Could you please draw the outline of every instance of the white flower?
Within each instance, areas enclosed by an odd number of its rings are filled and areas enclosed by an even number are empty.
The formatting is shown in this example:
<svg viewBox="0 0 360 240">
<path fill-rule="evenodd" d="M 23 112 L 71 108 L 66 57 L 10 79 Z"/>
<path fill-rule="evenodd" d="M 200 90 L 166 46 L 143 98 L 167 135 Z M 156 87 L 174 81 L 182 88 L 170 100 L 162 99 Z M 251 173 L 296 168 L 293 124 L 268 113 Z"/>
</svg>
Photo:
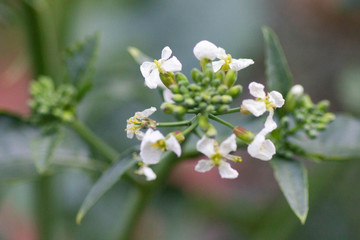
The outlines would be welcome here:
<svg viewBox="0 0 360 240">
<path fill-rule="evenodd" d="M 174 100 L 173 102 L 172 98 L 174 94 L 167 88 L 164 88 L 163 91 L 163 98 L 165 102 L 174 103 Z"/>
<path fill-rule="evenodd" d="M 230 155 L 229 153 L 236 150 L 237 147 L 236 142 L 236 137 L 233 133 L 232 135 L 222 142 L 219 147 L 217 142 L 213 139 L 203 136 L 197 143 L 197 150 L 205 155 L 210 159 L 206 160 L 201 160 L 196 164 L 195 170 L 199 172 L 206 172 L 212 169 L 215 165 L 218 167 L 219 173 L 222 178 L 227 178 L 232 179 L 238 177 L 238 172 L 232 168 L 230 164 L 225 160 L 241 161 L 241 158 L 236 156 Z"/>
<path fill-rule="evenodd" d="M 285 101 L 283 97 L 280 93 L 276 91 L 272 91 L 266 95 L 264 89 L 264 85 L 252 81 L 249 85 L 250 94 L 256 98 L 255 100 L 249 99 L 243 100 L 242 104 L 246 110 L 247 110 L 257 117 L 260 116 L 267 111 L 269 111 L 269 115 L 265 123 L 265 128 L 261 131 L 264 136 L 268 133 L 274 130 L 277 126 L 273 118 L 275 108 L 279 108 L 283 106 Z"/>
<path fill-rule="evenodd" d="M 266 161 L 271 160 L 273 155 L 276 153 L 276 149 L 274 145 L 271 140 L 265 139 L 265 135 L 261 132 L 257 134 L 251 144 L 250 143 L 247 149 L 247 150 L 250 155 L 255 158 Z"/>
<path fill-rule="evenodd" d="M 214 44 L 206 40 L 203 40 L 198 43 L 195 46 L 193 50 L 193 52 L 196 58 L 201 61 L 201 60 L 206 59 L 214 60 L 217 57 L 219 48 Z"/>
<path fill-rule="evenodd" d="M 178 59 L 174 56 L 170 58 L 171 54 L 172 54 L 172 50 L 167 46 L 162 50 L 161 59 L 157 60 L 154 60 L 154 62 L 145 62 L 141 64 L 140 69 L 142 74 L 145 79 L 145 85 L 150 88 L 153 89 L 157 88 L 159 86 L 164 86 L 160 78 L 160 73 L 173 72 L 181 71 L 182 67 L 182 65 Z"/>
<path fill-rule="evenodd" d="M 169 150 L 174 152 L 178 157 L 181 155 L 181 147 L 175 136 L 171 135 L 166 139 L 159 131 L 155 131 L 151 129 L 148 129 L 145 134 L 141 143 L 140 148 L 140 156 L 142 160 L 145 164 L 155 164 L 159 162 L 162 154 L 165 150 Z"/>
<path fill-rule="evenodd" d="M 221 48 L 218 48 L 217 58 L 222 59 L 218 61 L 215 61 L 212 63 L 214 72 L 216 72 L 220 70 L 223 67 L 224 70 L 229 70 L 229 69 L 233 70 L 238 71 L 249 66 L 250 65 L 254 64 L 254 61 L 251 59 L 232 59 L 232 57 L 230 54 L 226 54 L 225 50 Z"/>
<path fill-rule="evenodd" d="M 290 93 L 294 94 L 296 96 L 301 96 L 303 94 L 304 90 L 303 86 L 298 84 L 296 85 L 295 85 L 290 89 Z"/>
<path fill-rule="evenodd" d="M 134 135 L 135 134 L 138 140 L 142 140 L 144 133 L 140 131 L 144 126 L 142 121 L 146 120 L 148 124 L 153 125 L 157 124 L 156 123 L 156 122 L 148 118 L 151 115 L 156 111 L 156 107 L 152 107 L 140 112 L 136 112 L 134 116 L 127 120 L 127 128 L 124 130 L 127 131 L 127 137 L 131 139 Z M 156 127 L 154 126 L 149 126 L 152 127 Z"/>
<path fill-rule="evenodd" d="M 138 163 L 141 165 L 139 169 L 134 173 L 136 173 L 140 175 L 144 175 L 145 176 L 147 181 L 151 181 L 156 179 L 157 176 L 156 175 L 152 169 L 146 164 L 142 163 Z"/>
</svg>

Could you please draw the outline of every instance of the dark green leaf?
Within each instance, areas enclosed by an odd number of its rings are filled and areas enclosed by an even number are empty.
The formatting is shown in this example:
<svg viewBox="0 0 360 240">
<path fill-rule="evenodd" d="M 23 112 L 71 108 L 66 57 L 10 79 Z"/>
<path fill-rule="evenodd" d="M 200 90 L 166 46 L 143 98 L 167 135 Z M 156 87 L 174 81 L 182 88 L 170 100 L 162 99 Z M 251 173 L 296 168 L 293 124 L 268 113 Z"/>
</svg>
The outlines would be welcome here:
<svg viewBox="0 0 360 240">
<path fill-rule="evenodd" d="M 121 178 L 127 170 L 133 166 L 136 162 L 136 160 L 132 158 L 126 158 L 119 161 L 112 165 L 112 167 L 102 174 L 100 178 L 91 189 L 84 201 L 77 215 L 76 221 L 79 225 L 85 215 L 94 204 Z"/>
<path fill-rule="evenodd" d="M 130 54 L 139 65 L 140 65 L 144 62 L 147 61 L 151 61 L 149 62 L 153 61 L 153 59 L 146 55 L 138 49 L 134 47 L 130 47 L 129 46 L 128 51 Z"/>
<path fill-rule="evenodd" d="M 274 170 L 274 175 L 291 208 L 299 219 L 304 224 L 307 216 L 308 210 L 308 186 L 307 173 L 306 169 L 302 163 L 296 160 L 290 160 L 278 158 L 274 158 L 270 163 Z"/>
<path fill-rule="evenodd" d="M 49 135 L 42 135 L 34 139 L 32 139 L 31 143 L 31 147 L 34 159 L 35 165 L 39 173 L 45 173 L 48 169 L 48 168 L 52 161 L 53 160 L 55 151 L 59 144 L 62 138 L 62 133 L 63 132 L 59 131 Z"/>
<path fill-rule="evenodd" d="M 79 92 L 79 99 L 81 99 L 84 95 L 90 88 L 92 79 L 94 74 L 94 65 L 96 57 L 98 45 L 98 36 L 96 33 L 95 35 L 88 37 L 85 41 L 78 43 L 74 46 L 66 50 L 65 57 L 64 61 L 67 73 L 68 80 L 78 88 Z"/>
<path fill-rule="evenodd" d="M 278 38 L 274 32 L 268 27 L 263 27 L 262 30 L 265 43 L 265 58 L 266 56 L 265 63 L 266 67 L 267 83 L 269 90 L 275 90 L 280 92 L 285 97 L 290 89 L 292 85 L 292 75 L 289 68 L 288 64 Z"/>
<path fill-rule="evenodd" d="M 292 138 L 291 142 L 303 148 L 306 152 L 309 157 L 313 157 L 314 159 L 331 160 L 339 160 L 360 159 L 360 120 L 350 116 L 342 115 L 337 115 L 334 122 L 330 123 L 325 131 L 321 132 L 319 136 L 315 139 L 309 139 L 304 135 L 298 136 L 298 138 Z"/>
</svg>

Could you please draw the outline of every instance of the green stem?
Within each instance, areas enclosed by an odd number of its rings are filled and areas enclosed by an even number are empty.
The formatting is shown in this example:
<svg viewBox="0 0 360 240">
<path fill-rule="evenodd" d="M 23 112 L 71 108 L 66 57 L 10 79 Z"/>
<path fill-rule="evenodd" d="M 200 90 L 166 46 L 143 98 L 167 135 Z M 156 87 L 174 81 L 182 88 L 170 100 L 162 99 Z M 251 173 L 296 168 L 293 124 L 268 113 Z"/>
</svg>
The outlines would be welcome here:
<svg viewBox="0 0 360 240">
<path fill-rule="evenodd" d="M 236 127 L 234 126 L 228 122 L 222 119 L 215 116 L 216 115 L 209 114 L 209 118 L 222 124 L 232 129 L 232 130 Z"/>
<path fill-rule="evenodd" d="M 215 113 L 212 115 L 223 115 L 227 114 L 236 113 L 240 112 L 241 108 L 242 107 L 236 107 L 238 108 L 233 108 L 228 110 L 227 112 L 223 113 Z"/>
<path fill-rule="evenodd" d="M 187 126 L 191 124 L 191 120 L 186 120 L 186 121 L 170 122 L 165 122 L 157 123 L 157 125 L 155 126 L 160 127 L 170 127 L 183 126 Z"/>
<path fill-rule="evenodd" d="M 198 120 L 199 116 L 197 114 L 193 119 L 193 120 L 190 126 L 183 131 L 182 132 L 184 136 L 185 134 L 185 136 L 190 133 L 196 128 L 198 124 Z"/>
<path fill-rule="evenodd" d="M 119 159 L 120 155 L 116 150 L 111 147 L 96 135 L 88 128 L 86 126 L 76 119 L 71 122 L 70 121 L 70 126 L 90 145 L 95 149 L 101 153 L 104 157 L 113 162 L 114 162 Z"/>
</svg>

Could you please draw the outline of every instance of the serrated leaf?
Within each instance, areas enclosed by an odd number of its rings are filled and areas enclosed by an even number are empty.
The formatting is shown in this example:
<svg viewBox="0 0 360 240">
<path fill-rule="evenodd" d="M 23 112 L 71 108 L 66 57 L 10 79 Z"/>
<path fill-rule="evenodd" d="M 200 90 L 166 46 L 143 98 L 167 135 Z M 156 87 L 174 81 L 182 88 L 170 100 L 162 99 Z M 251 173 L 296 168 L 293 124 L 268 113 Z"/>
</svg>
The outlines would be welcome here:
<svg viewBox="0 0 360 240">
<path fill-rule="evenodd" d="M 265 61 L 267 81 L 267 85 L 270 90 L 274 90 L 278 91 L 285 97 L 290 89 L 292 85 L 292 75 L 289 68 L 286 58 L 277 36 L 271 29 L 267 27 L 263 27 L 262 29 L 265 45 Z"/>
<path fill-rule="evenodd" d="M 285 159 L 279 158 L 275 158 L 270 161 L 272 167 L 273 167 L 275 179 L 276 179 L 291 208 L 303 224 L 305 223 L 308 211 L 308 185 L 307 172 L 305 166 L 300 162 L 296 160 Z"/>
<path fill-rule="evenodd" d="M 96 58 L 97 51 L 98 45 L 98 35 L 94 34 L 83 41 L 78 43 L 74 46 L 66 50 L 64 62 L 65 64 L 67 75 L 68 80 L 77 87 L 79 91 L 79 95 L 78 99 L 81 99 L 90 88 L 88 87 L 91 86 L 91 81 L 93 77 L 94 71 L 94 66 Z"/>
<path fill-rule="evenodd" d="M 341 115 L 336 115 L 336 119 L 328 125 L 327 129 L 320 133 L 316 139 L 308 139 L 305 135 L 301 135 L 296 138 L 291 138 L 290 141 L 295 144 L 303 148 L 310 157 L 311 155 L 314 159 L 327 160 L 341 160 L 360 159 L 360 120 L 356 118 L 349 116 L 339 114 Z"/>
<path fill-rule="evenodd" d="M 130 169 L 137 161 L 132 158 L 126 158 L 119 161 L 112 165 L 107 171 L 103 173 L 99 180 L 94 184 L 81 206 L 76 218 L 76 223 L 80 224 L 83 218 L 93 205 L 113 186 L 115 185 L 128 169 Z"/>
<path fill-rule="evenodd" d="M 130 54 L 139 65 L 140 65 L 144 62 L 146 61 L 151 62 L 154 60 L 142 52 L 138 49 L 134 47 L 130 47 L 129 46 L 128 51 Z"/>
<path fill-rule="evenodd" d="M 53 160 L 55 151 L 59 144 L 62 138 L 62 133 L 63 132 L 59 131 L 50 135 L 42 135 L 31 140 L 31 148 L 33 157 L 35 164 L 36 167 L 39 173 L 42 174 L 46 172 L 52 161 Z"/>
</svg>

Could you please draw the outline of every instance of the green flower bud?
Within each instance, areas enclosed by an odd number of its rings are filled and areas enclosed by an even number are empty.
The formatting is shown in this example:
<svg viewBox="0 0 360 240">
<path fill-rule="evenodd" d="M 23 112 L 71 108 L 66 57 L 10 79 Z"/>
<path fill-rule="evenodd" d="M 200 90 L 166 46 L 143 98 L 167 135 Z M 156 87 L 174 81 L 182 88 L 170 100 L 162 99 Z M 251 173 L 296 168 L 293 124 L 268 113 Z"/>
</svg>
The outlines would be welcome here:
<svg viewBox="0 0 360 240">
<path fill-rule="evenodd" d="M 182 94 L 186 94 L 190 92 L 189 91 L 187 87 L 183 85 L 181 86 L 180 87 L 180 91 Z"/>
<path fill-rule="evenodd" d="M 302 106 L 307 109 L 309 109 L 313 107 L 313 103 L 309 95 L 305 95 L 301 100 Z"/>
<path fill-rule="evenodd" d="M 335 120 L 335 114 L 331 113 L 327 112 L 329 113 L 325 113 L 321 120 L 322 122 L 327 123 L 331 122 Z"/>
<path fill-rule="evenodd" d="M 232 102 L 232 97 L 228 95 L 223 95 L 222 98 L 222 103 L 223 103 L 227 104 Z"/>
<path fill-rule="evenodd" d="M 196 103 L 199 103 L 204 99 L 200 96 L 198 95 L 194 97 L 194 99 Z"/>
<path fill-rule="evenodd" d="M 216 72 L 215 76 L 217 77 L 215 78 L 221 79 L 219 80 L 223 81 L 225 77 L 225 72 L 221 70 L 217 72 Z"/>
<path fill-rule="evenodd" d="M 185 101 L 184 100 L 184 99 L 183 95 L 179 94 L 174 94 L 172 98 L 172 100 L 178 103 Z"/>
<path fill-rule="evenodd" d="M 201 82 L 204 86 L 207 86 L 210 82 L 210 78 L 208 77 L 204 77 Z"/>
<path fill-rule="evenodd" d="M 207 105 L 207 103 L 203 102 L 202 101 L 199 105 L 199 108 L 203 110 L 204 109 L 206 109 Z"/>
<path fill-rule="evenodd" d="M 178 85 L 171 85 L 169 88 L 171 92 L 175 94 L 180 93 L 180 89 Z"/>
<path fill-rule="evenodd" d="M 168 114 L 172 114 L 174 111 L 175 105 L 171 104 L 173 103 L 163 102 L 165 103 L 162 103 L 160 107 L 164 112 Z"/>
<path fill-rule="evenodd" d="M 194 81 L 195 82 L 200 82 L 202 79 L 203 75 L 199 69 L 194 68 L 191 73 L 192 78 Z"/>
<path fill-rule="evenodd" d="M 217 110 L 218 112 L 222 114 L 228 112 L 230 108 L 229 105 L 225 104 L 221 105 Z"/>
<path fill-rule="evenodd" d="M 229 70 L 226 74 L 224 81 L 224 84 L 229 88 L 231 88 L 234 84 L 237 78 L 237 71 L 233 70 Z"/>
<path fill-rule="evenodd" d="M 170 73 L 172 72 L 168 72 L 164 74 L 162 73 L 160 73 L 160 78 L 162 82 L 165 86 L 169 88 L 172 85 L 176 85 L 175 79 L 174 78 L 174 74 Z"/>
<path fill-rule="evenodd" d="M 177 83 L 182 82 L 189 82 L 186 76 L 182 73 L 179 72 L 175 74 L 175 79 Z"/>
<path fill-rule="evenodd" d="M 176 116 L 181 116 L 185 114 L 187 110 L 185 107 L 181 106 L 175 106 L 173 112 Z"/>
<path fill-rule="evenodd" d="M 211 98 L 211 103 L 215 104 L 223 102 L 222 101 L 222 97 L 220 95 L 216 95 Z"/>
<path fill-rule="evenodd" d="M 242 90 L 243 90 L 241 85 L 236 85 L 232 87 L 227 91 L 226 90 L 226 94 L 232 96 L 230 97 L 236 98 L 241 92 L 242 94 Z"/>
<path fill-rule="evenodd" d="M 240 126 L 237 126 L 233 131 L 234 134 L 241 140 L 248 144 L 250 144 L 253 140 L 255 136 L 252 132 Z"/>
<path fill-rule="evenodd" d="M 194 92 L 202 90 L 201 89 L 201 87 L 196 84 L 190 84 L 188 87 L 188 89 Z"/>
<path fill-rule="evenodd" d="M 318 109 L 325 112 L 329 108 L 330 104 L 331 103 L 327 100 L 324 100 L 320 101 L 317 105 L 317 109 Z"/>
<path fill-rule="evenodd" d="M 215 111 L 215 107 L 212 105 L 208 105 L 206 108 L 206 112 L 209 113 L 213 113 Z"/>
<path fill-rule="evenodd" d="M 307 136 L 312 139 L 316 138 L 318 135 L 318 131 L 314 130 L 316 129 L 312 129 L 308 131 L 306 131 Z"/>
<path fill-rule="evenodd" d="M 199 127 L 204 131 L 205 131 L 209 128 L 211 124 L 209 124 L 208 115 L 201 115 L 199 118 Z"/>
<path fill-rule="evenodd" d="M 326 123 L 320 123 L 316 125 L 316 130 L 322 131 L 326 129 L 327 125 Z"/>
<path fill-rule="evenodd" d="M 214 78 L 214 74 L 213 69 L 211 63 L 210 64 L 206 64 L 206 66 L 204 70 L 204 76 L 209 78 L 210 80 L 210 81 Z"/>
<path fill-rule="evenodd" d="M 211 85 L 215 87 L 216 87 L 220 86 L 221 82 L 222 81 L 218 78 L 216 78 L 212 80 Z"/>
<path fill-rule="evenodd" d="M 196 105 L 195 101 L 191 98 L 186 98 L 184 102 L 184 105 L 190 107 L 192 107 Z"/>
<path fill-rule="evenodd" d="M 210 124 L 210 126 L 206 131 L 205 133 L 207 137 L 212 138 L 216 137 L 217 133 L 217 131 L 214 126 Z"/>
<path fill-rule="evenodd" d="M 188 83 L 190 82 L 182 80 L 177 83 L 181 86 L 185 86 L 186 87 L 190 84 Z"/>
<path fill-rule="evenodd" d="M 229 88 L 225 85 L 221 85 L 217 88 L 217 92 L 222 95 L 225 94 L 228 89 Z"/>
<path fill-rule="evenodd" d="M 207 93 L 202 93 L 201 96 L 206 102 L 210 102 L 211 98 L 211 96 Z"/>
<path fill-rule="evenodd" d="M 175 136 L 175 137 L 179 143 L 182 143 L 185 139 L 185 137 L 181 131 L 177 131 L 170 133 L 170 134 L 174 136 Z"/>
</svg>

